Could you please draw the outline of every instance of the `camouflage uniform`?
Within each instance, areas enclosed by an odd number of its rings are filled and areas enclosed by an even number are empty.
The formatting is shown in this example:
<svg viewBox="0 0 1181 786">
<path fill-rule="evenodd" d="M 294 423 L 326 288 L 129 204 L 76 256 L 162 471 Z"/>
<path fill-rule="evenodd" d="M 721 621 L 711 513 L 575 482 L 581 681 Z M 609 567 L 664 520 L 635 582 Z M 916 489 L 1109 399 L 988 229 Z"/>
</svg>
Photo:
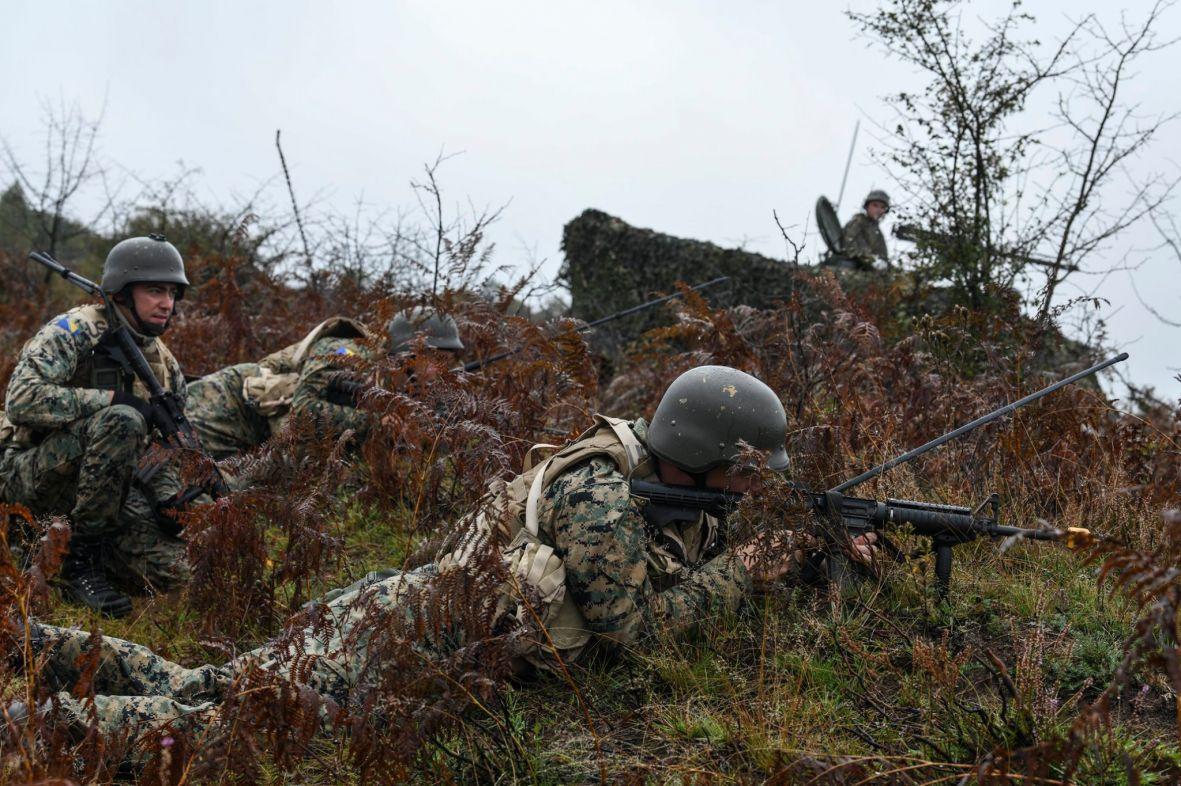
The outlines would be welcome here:
<svg viewBox="0 0 1181 786">
<path fill-rule="evenodd" d="M 243 385 L 246 379 L 258 375 L 260 367 L 259 363 L 243 363 L 224 368 L 188 384 L 187 403 L 187 414 L 199 437 L 203 448 L 215 459 L 223 459 L 254 448 L 269 438 L 271 431 L 270 422 L 243 396 Z"/>
<path fill-rule="evenodd" d="M 555 547 L 565 563 L 567 587 L 591 633 L 620 645 L 630 645 L 654 630 L 680 634 L 706 620 L 713 613 L 734 610 L 752 587 L 743 563 L 719 546 L 718 523 L 703 515 L 694 521 L 664 526 L 658 531 L 647 523 L 638 500 L 631 498 L 626 477 L 608 460 L 596 457 L 581 467 L 562 474 L 546 491 L 539 506 L 544 541 Z M 637 420 L 634 429 L 642 435 L 647 424 Z"/>
<path fill-rule="evenodd" d="M 646 518 L 641 501 L 631 498 L 627 478 L 609 458 L 594 457 L 562 472 L 544 489 L 537 506 L 540 541 L 560 555 L 565 568 L 565 588 L 581 616 L 585 632 L 609 646 L 632 645 L 649 633 L 679 633 L 708 619 L 711 614 L 735 609 L 752 584 L 741 560 L 719 545 L 717 522 L 708 516 L 654 527 Z M 286 676 L 290 667 L 274 642 L 220 667 L 202 666 L 191 670 L 163 660 L 144 647 L 108 637 L 102 641 L 103 665 L 96 680 L 98 722 L 105 731 L 142 731 L 171 722 L 199 729 L 215 715 L 222 692 L 249 663 L 267 666 Z M 372 632 L 357 627 L 373 607 L 390 610 L 411 622 L 416 604 L 407 603 L 407 594 L 447 570 L 463 570 L 464 561 L 451 552 L 437 562 L 409 572 L 385 571 L 321 598 L 330 624 L 299 630 L 294 651 L 312 655 L 307 684 L 347 709 L 361 707 L 372 669 L 381 667 L 366 658 Z M 77 678 L 77 658 L 88 637 L 84 632 L 38 625 L 34 633 L 35 647 L 48 663 L 49 688 L 66 692 Z M 423 647 L 442 652 L 460 642 L 453 631 L 420 643 Z M 82 723 L 86 717 L 84 705 L 64 692 L 57 697 L 68 713 Z M 536 655 L 548 639 L 532 634 L 523 638 L 522 656 Z M 500 605 L 506 615 L 528 620 L 514 602 Z M 631 427 L 642 445 L 646 434 L 646 423 L 637 420 Z M 505 585 L 505 598 L 521 597 Z M 579 649 L 562 652 L 567 659 L 576 656 Z M 513 547 L 504 548 L 506 561 Z"/>
<path fill-rule="evenodd" d="M 279 431 L 292 413 L 306 416 L 327 433 L 338 434 L 349 428 L 364 433 L 368 425 L 367 414 L 352 407 L 331 403 L 324 396 L 332 376 L 341 372 L 343 358 L 367 355 L 367 351 L 357 338 L 325 337 L 312 341 L 305 354 L 296 352 L 303 341 L 268 356 L 258 363 L 242 363 L 222 369 L 190 384 L 188 392 L 188 416 L 207 451 L 219 460 L 257 447 Z M 247 392 L 248 383 L 273 379 L 278 385 L 261 395 Z"/>
<path fill-rule="evenodd" d="M 141 414 L 128 405 L 111 406 L 111 390 L 124 390 L 147 400 L 149 394 L 140 381 L 117 366 L 104 351 L 107 316 L 102 307 L 83 305 L 53 319 L 25 344 L 8 385 L 0 451 L 0 499 L 25 505 L 38 515 L 68 515 L 75 534 L 101 540 L 110 572 L 147 587 L 165 590 L 187 579 L 183 541 L 160 531 L 151 502 L 165 499 L 180 491 L 180 479 L 171 467 L 154 474 L 146 488 L 131 484 L 131 476 L 148 442 L 149 427 Z M 183 399 L 185 387 L 181 368 L 160 340 L 131 332 L 162 385 Z"/>
<path fill-rule="evenodd" d="M 291 410 L 293 415 L 308 417 L 321 429 L 327 429 L 328 434 L 339 435 L 349 428 L 362 434 L 368 429 L 368 416 L 366 412 L 355 407 L 332 403 L 325 395 L 331 379 L 342 372 L 341 361 L 351 357 L 367 357 L 367 351 L 357 340 L 345 338 L 321 338 L 312 345 L 308 359 L 303 365 L 292 397 Z"/>
<path fill-rule="evenodd" d="M 169 723 L 199 734 L 215 716 L 225 691 L 248 667 L 268 669 L 288 677 L 292 666 L 283 648 L 273 642 L 240 656 L 221 667 L 208 664 L 188 669 L 158 656 L 147 647 L 112 637 L 100 638 L 100 665 L 94 679 L 96 721 L 103 732 L 140 734 Z M 301 672 L 308 686 L 342 704 L 362 698 L 367 664 L 365 654 L 371 631 L 359 629 L 358 623 L 376 607 L 411 614 L 412 606 L 400 603 L 410 589 L 420 586 L 437 571 L 431 565 L 371 584 L 361 583 L 336 595 L 324 608 L 325 620 L 318 625 L 318 635 L 310 627 L 295 634 Z M 86 726 L 89 716 L 85 702 L 74 698 L 70 691 L 79 678 L 79 657 L 90 644 L 90 635 L 84 631 L 32 623 L 31 639 L 36 652 L 46 665 L 41 673 L 71 723 Z"/>
<path fill-rule="evenodd" d="M 889 260 L 886 242 L 878 221 L 876 221 L 864 212 L 858 212 L 843 228 L 841 244 L 843 256 L 861 265 L 865 269 L 870 269 L 875 259 L 881 259 L 888 264 Z"/>
</svg>

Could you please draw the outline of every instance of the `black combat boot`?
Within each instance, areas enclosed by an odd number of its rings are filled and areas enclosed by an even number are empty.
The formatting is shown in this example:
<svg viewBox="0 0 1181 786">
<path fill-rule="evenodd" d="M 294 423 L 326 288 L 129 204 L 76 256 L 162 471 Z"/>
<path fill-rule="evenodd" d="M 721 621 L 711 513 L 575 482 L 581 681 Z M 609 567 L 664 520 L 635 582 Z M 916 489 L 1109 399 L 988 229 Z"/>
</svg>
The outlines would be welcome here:
<svg viewBox="0 0 1181 786">
<path fill-rule="evenodd" d="M 132 611 L 131 600 L 112 586 L 107 579 L 102 564 L 100 543 L 75 539 L 71 541 L 70 552 L 62 566 L 61 575 L 63 593 L 66 597 L 112 618 L 124 617 Z"/>
</svg>

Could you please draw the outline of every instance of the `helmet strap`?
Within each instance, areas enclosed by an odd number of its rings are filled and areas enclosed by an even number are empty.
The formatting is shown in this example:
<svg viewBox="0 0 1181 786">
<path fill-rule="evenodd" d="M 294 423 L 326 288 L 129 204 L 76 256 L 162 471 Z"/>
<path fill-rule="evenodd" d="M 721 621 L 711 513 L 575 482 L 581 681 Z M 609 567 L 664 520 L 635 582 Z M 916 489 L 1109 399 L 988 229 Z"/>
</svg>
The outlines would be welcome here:
<svg viewBox="0 0 1181 786">
<path fill-rule="evenodd" d="M 170 324 L 171 318 L 161 328 L 147 324 L 139 315 L 136 307 L 134 298 L 130 293 L 130 283 L 112 296 L 112 300 L 118 305 L 123 307 L 131 316 L 134 322 L 133 329 L 142 335 L 152 337 L 158 337 L 166 331 Z M 172 311 L 175 315 L 175 303 Z"/>
</svg>

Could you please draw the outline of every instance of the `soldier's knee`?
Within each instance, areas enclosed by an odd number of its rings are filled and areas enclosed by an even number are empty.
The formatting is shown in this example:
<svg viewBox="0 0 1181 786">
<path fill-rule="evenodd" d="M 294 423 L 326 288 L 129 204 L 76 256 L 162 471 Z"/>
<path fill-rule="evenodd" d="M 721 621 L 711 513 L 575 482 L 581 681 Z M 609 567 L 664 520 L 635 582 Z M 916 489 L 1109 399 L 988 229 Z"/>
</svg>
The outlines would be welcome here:
<svg viewBox="0 0 1181 786">
<path fill-rule="evenodd" d="M 102 410 L 93 417 L 92 423 L 94 429 L 106 432 L 116 431 L 137 436 L 143 436 L 147 434 L 148 428 L 145 418 L 133 407 L 127 405 L 120 404 L 110 406 Z"/>
</svg>

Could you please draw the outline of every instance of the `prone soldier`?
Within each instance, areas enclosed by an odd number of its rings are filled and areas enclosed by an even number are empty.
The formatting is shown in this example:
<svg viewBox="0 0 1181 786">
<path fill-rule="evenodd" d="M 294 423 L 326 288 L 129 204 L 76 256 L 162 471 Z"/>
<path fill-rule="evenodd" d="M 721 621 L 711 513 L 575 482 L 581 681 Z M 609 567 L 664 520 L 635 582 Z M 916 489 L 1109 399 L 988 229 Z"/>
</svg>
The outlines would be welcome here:
<svg viewBox="0 0 1181 786">
<path fill-rule="evenodd" d="M 36 515 L 68 515 L 72 530 L 69 553 L 60 573 L 66 597 L 108 616 L 124 616 L 131 611 L 130 599 L 109 582 L 112 575 L 136 587 L 167 591 L 189 576 L 178 525 L 164 510 L 182 489 L 173 466 L 132 481 L 150 436 L 161 427 L 160 414 L 148 403 L 149 390 L 122 362 L 111 332 L 121 323 L 127 327 L 161 385 L 184 405 L 185 381 L 178 364 L 161 339 L 188 284 L 180 252 L 160 234 L 125 239 L 111 248 L 104 265 L 100 288 L 111 297 L 115 314 L 100 305 L 83 305 L 54 318 L 24 345 L 8 385 L 4 415 L 0 420 L 0 499 L 29 507 Z"/>
<path fill-rule="evenodd" d="M 106 637 L 100 644 L 100 668 L 95 677 L 95 717 L 102 731 L 138 735 L 168 726 L 198 732 L 215 718 L 226 688 L 250 668 L 264 668 L 285 679 L 306 679 L 306 685 L 346 710 L 359 711 L 380 667 L 369 650 L 382 625 L 374 624 L 374 608 L 411 622 L 415 613 L 431 604 L 415 596 L 458 571 L 473 572 L 477 554 L 492 555 L 503 566 L 496 603 L 498 631 L 515 631 L 517 665 L 546 669 L 578 657 L 589 647 L 623 648 L 636 645 L 653 632 L 682 633 L 716 613 L 734 609 L 755 588 L 780 579 L 799 565 L 781 533 L 768 532 L 734 547 L 727 545 L 718 520 L 702 511 L 650 504 L 630 494 L 631 479 L 658 480 L 669 485 L 740 492 L 759 491 L 758 468 L 740 464 L 743 443 L 763 452 L 770 470 L 786 471 L 786 413 L 774 392 L 754 377 L 729 367 L 701 366 L 683 374 L 668 387 L 650 423 L 595 416 L 594 426 L 549 457 L 508 481 L 494 481 L 480 510 L 469 515 L 435 561 L 413 570 L 380 572 L 321 598 L 315 623 L 294 631 L 299 677 L 274 641 L 223 666 L 181 667 L 134 643 Z M 49 688 L 71 724 L 87 724 L 87 706 L 67 692 L 78 678 L 79 656 L 90 640 L 85 632 L 31 623 L 29 635 Z M 442 653 L 462 642 L 462 631 L 421 623 L 419 647 Z M 873 535 L 855 542 L 855 555 L 867 555 Z"/>
<path fill-rule="evenodd" d="M 363 434 L 368 426 L 366 413 L 336 400 L 327 392 L 333 379 L 347 372 L 347 358 L 369 356 L 365 341 L 372 337 L 363 323 L 344 317 L 333 317 L 319 324 L 301 341 L 269 355 L 258 362 L 233 365 L 190 383 L 188 390 L 188 415 L 209 454 L 220 460 L 257 447 L 279 431 L 293 414 L 307 415 L 319 426 L 336 435 L 350 429 Z M 391 354 L 406 351 L 420 332 L 427 347 L 441 352 L 458 353 L 464 349 L 454 319 L 425 307 L 397 313 L 387 324 L 387 349 Z"/>
</svg>

